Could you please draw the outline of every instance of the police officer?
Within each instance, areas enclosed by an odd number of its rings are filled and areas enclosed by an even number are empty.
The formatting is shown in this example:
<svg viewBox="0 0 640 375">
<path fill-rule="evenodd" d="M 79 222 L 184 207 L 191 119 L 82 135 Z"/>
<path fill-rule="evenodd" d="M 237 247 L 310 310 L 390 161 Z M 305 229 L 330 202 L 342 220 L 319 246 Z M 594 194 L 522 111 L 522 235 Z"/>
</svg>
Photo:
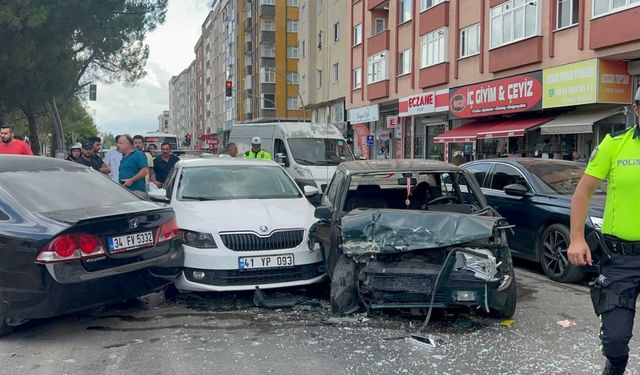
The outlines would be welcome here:
<svg viewBox="0 0 640 375">
<path fill-rule="evenodd" d="M 243 154 L 243 158 L 254 158 L 258 159 L 273 160 L 269 152 L 261 148 L 261 138 L 256 136 L 252 138 L 252 143 L 251 150 L 247 151 Z"/>
<path fill-rule="evenodd" d="M 623 374 L 629 358 L 629 349 L 628 345 L 632 332 L 636 300 L 640 286 L 640 231 L 636 225 L 640 220 L 640 200 L 636 199 L 640 181 L 640 128 L 637 126 L 607 135 L 592 153 L 586 170 L 577 187 L 572 200 L 571 217 L 571 240 L 568 252 L 569 261 L 576 265 L 592 265 L 592 259 L 590 250 L 585 240 L 584 225 L 588 213 L 591 196 L 604 180 L 608 180 L 608 189 L 602 228 L 604 250 L 598 277 L 591 286 L 591 297 L 595 311 L 601 320 L 600 338 L 602 343 L 601 347 L 603 354 L 607 359 L 603 374 Z M 637 90 L 633 107 L 636 114 L 640 119 L 640 89 Z"/>
</svg>

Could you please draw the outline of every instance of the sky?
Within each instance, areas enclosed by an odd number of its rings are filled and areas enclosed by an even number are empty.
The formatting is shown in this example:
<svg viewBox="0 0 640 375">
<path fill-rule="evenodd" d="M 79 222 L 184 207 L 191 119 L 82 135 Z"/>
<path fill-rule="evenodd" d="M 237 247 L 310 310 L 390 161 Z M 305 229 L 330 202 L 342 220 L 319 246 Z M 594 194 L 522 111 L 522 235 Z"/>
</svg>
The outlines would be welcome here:
<svg viewBox="0 0 640 375">
<path fill-rule="evenodd" d="M 169 110 L 169 98 L 168 83 L 171 77 L 188 67 L 195 57 L 193 49 L 200 34 L 202 24 L 208 13 L 211 0 L 169 0 L 166 21 L 146 37 L 146 41 L 150 48 L 150 55 L 146 65 L 147 76 L 133 86 L 127 86 L 117 83 L 109 85 L 98 82 L 97 101 L 89 103 L 88 111 L 93 115 L 99 131 L 115 134 L 138 134 L 158 129 L 158 115 L 164 110 Z"/>
</svg>

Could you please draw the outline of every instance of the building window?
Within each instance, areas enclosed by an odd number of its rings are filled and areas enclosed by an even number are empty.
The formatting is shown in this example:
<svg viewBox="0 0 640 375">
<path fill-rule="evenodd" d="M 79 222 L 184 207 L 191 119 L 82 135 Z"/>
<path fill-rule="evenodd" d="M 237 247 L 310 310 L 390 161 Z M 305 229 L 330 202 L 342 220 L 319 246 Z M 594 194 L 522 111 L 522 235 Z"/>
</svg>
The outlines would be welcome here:
<svg viewBox="0 0 640 375">
<path fill-rule="evenodd" d="M 356 46 L 362 43 L 362 26 L 360 23 L 353 28 L 353 37 L 354 41 L 353 45 Z"/>
<path fill-rule="evenodd" d="M 287 97 L 287 109 L 299 109 L 299 102 L 298 97 Z"/>
<path fill-rule="evenodd" d="M 300 58 L 299 57 L 299 51 L 298 46 L 294 46 L 288 45 L 287 48 L 287 58 L 294 59 Z"/>
<path fill-rule="evenodd" d="M 305 40 L 301 40 L 300 42 L 300 46 L 301 52 L 303 58 L 306 57 L 306 45 Z"/>
<path fill-rule="evenodd" d="M 323 9 L 323 0 L 317 0 L 317 13 L 320 13 Z"/>
<path fill-rule="evenodd" d="M 262 67 L 260 70 L 260 83 L 266 83 L 275 84 L 276 82 L 276 75 L 274 70 L 269 68 Z"/>
<path fill-rule="evenodd" d="M 291 6 L 296 7 L 298 6 L 298 0 L 287 0 L 287 6 Z"/>
<path fill-rule="evenodd" d="M 287 32 L 293 33 L 297 33 L 298 31 L 298 20 L 292 19 L 287 19 L 286 24 L 286 28 Z"/>
<path fill-rule="evenodd" d="M 339 63 L 334 63 L 332 66 L 332 81 L 334 82 L 338 82 L 339 80 Z"/>
<path fill-rule="evenodd" d="M 469 26 L 460 30 L 460 57 L 462 58 L 471 56 L 475 55 L 479 53 L 479 23 Z"/>
<path fill-rule="evenodd" d="M 421 68 L 423 68 L 445 62 L 447 59 L 447 27 L 443 27 L 433 31 L 422 36 L 421 47 Z"/>
<path fill-rule="evenodd" d="M 388 66 L 388 51 L 384 51 L 368 58 L 368 76 L 367 83 L 370 84 L 382 81 L 388 79 L 387 72 L 388 74 L 387 64 Z"/>
<path fill-rule="evenodd" d="M 264 44 L 261 47 L 261 57 L 271 57 L 271 58 L 275 57 L 275 49 L 274 45 Z"/>
<path fill-rule="evenodd" d="M 321 69 L 320 71 L 318 68 L 316 76 L 317 80 L 316 85 L 317 83 L 317 88 L 321 88 L 322 86 L 323 77 L 323 73 Z"/>
<path fill-rule="evenodd" d="M 421 11 L 425 11 L 427 9 L 444 2 L 448 0 L 421 0 Z"/>
<path fill-rule="evenodd" d="M 538 7 L 539 1 L 535 0 L 524 1 L 522 0 L 510 0 L 495 7 L 491 8 L 491 48 L 496 47 L 514 42 L 537 34 L 539 27 Z"/>
<path fill-rule="evenodd" d="M 362 72 L 360 67 L 353 69 L 353 89 L 357 89 L 361 88 L 361 82 L 362 84 L 361 78 Z"/>
<path fill-rule="evenodd" d="M 578 23 L 578 16 L 579 0 L 558 0 L 557 9 L 557 29 L 567 27 Z"/>
<path fill-rule="evenodd" d="M 336 103 L 332 104 L 332 110 L 333 122 L 335 123 L 339 123 L 344 121 L 344 102 L 341 101 Z"/>
<path fill-rule="evenodd" d="M 403 75 L 411 72 L 411 64 L 412 60 L 411 55 L 411 49 L 407 49 L 407 50 L 402 51 L 399 53 L 398 64 L 398 75 Z"/>
<path fill-rule="evenodd" d="M 263 20 L 262 23 L 262 30 L 265 31 L 274 31 L 274 28 L 272 20 L 268 19 L 269 20 Z"/>
<path fill-rule="evenodd" d="M 593 17 L 595 17 L 608 13 L 640 5 L 640 0 L 593 0 Z"/>
<path fill-rule="evenodd" d="M 377 18 L 375 19 L 374 28 L 374 35 L 382 32 L 386 30 L 386 20 L 383 18 Z"/>
<path fill-rule="evenodd" d="M 297 72 L 287 72 L 286 76 L 289 83 L 289 84 L 294 85 L 298 85 L 299 83 L 299 76 Z"/>
<path fill-rule="evenodd" d="M 264 94 L 263 96 L 262 105 L 262 109 L 275 109 L 275 94 Z"/>
<path fill-rule="evenodd" d="M 275 0 L 260 0 L 260 5 L 275 5 Z"/>
<path fill-rule="evenodd" d="M 333 26 L 333 38 L 334 42 L 335 42 L 339 41 L 340 35 L 340 29 L 339 22 L 336 22 Z"/>
<path fill-rule="evenodd" d="M 413 1 L 415 0 L 400 0 L 399 3 L 399 24 L 403 23 L 412 19 L 413 7 Z"/>
</svg>

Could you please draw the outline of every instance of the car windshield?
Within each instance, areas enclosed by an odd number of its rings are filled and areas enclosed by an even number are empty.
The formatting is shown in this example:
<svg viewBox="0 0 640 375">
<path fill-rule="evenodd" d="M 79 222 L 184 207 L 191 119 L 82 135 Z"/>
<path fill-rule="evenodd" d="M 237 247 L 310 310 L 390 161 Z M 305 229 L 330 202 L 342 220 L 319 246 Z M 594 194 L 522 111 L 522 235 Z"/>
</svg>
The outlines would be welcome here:
<svg viewBox="0 0 640 375">
<path fill-rule="evenodd" d="M 344 161 L 351 161 L 355 159 L 345 141 L 341 139 L 325 138 L 289 138 L 288 143 L 294 160 L 301 165 L 328 166 L 337 165 Z"/>
<path fill-rule="evenodd" d="M 566 162 L 547 162 L 541 161 L 525 165 L 528 170 L 542 181 L 545 186 L 549 189 L 551 193 L 561 195 L 572 195 L 575 191 L 576 187 L 586 168 L 586 164 Z M 605 194 L 605 187 L 595 190 L 595 194 Z"/>
<path fill-rule="evenodd" d="M 183 168 L 178 187 L 177 195 L 179 200 L 222 200 L 245 199 L 271 199 L 298 198 L 302 196 L 295 184 L 281 168 L 277 166 L 238 165 L 232 166 L 217 166 L 188 167 Z"/>
<path fill-rule="evenodd" d="M 472 213 L 481 209 L 485 206 L 470 186 L 465 174 L 461 172 L 422 172 L 418 171 L 406 172 L 393 172 L 356 174 L 351 179 L 344 207 L 345 212 L 358 208 L 383 208 L 452 211 L 463 213 Z"/>
<path fill-rule="evenodd" d="M 141 200 L 124 188 L 99 173 L 88 168 L 74 168 L 67 170 L 63 169 L 32 171 L 20 171 L 0 173 L 0 185 L 31 211 L 45 214 L 51 212 L 89 208 L 97 205 L 104 206 L 116 205 Z"/>
</svg>

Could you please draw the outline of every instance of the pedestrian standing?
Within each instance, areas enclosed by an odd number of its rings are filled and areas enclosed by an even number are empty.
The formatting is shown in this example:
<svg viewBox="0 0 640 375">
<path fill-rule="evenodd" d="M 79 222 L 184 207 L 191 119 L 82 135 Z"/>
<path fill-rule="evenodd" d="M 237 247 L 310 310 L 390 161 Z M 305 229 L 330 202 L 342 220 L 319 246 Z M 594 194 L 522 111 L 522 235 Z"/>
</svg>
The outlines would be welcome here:
<svg viewBox="0 0 640 375">
<path fill-rule="evenodd" d="M 238 149 L 236 144 L 234 143 L 229 143 L 224 149 L 224 153 L 219 156 L 222 157 L 236 157 L 238 153 Z"/>
<path fill-rule="evenodd" d="M 640 182 L 640 166 L 637 162 L 640 158 L 640 129 L 638 125 L 628 129 L 607 135 L 599 145 L 594 149 L 585 172 L 577 187 L 572 200 L 571 215 L 571 240 L 568 252 L 570 263 L 577 265 L 592 265 L 591 252 L 585 239 L 584 226 L 589 210 L 590 199 L 597 188 L 607 179 L 607 195 L 602 226 L 603 240 L 601 244 L 604 254 L 599 266 L 599 275 L 591 286 L 591 296 L 595 313 L 600 317 L 601 323 L 600 337 L 602 353 L 607 359 L 603 373 L 610 375 L 624 373 L 629 357 L 629 342 L 631 338 L 635 313 L 636 299 L 640 290 L 640 232 L 636 226 L 640 219 L 640 202 L 636 196 Z M 640 88 L 636 93 L 633 107 L 636 116 L 640 116 Z"/>
<path fill-rule="evenodd" d="M 252 138 L 251 149 L 243 154 L 244 158 L 254 159 L 258 159 L 271 160 L 272 158 L 270 153 L 261 147 L 261 138 L 256 136 Z"/>
<path fill-rule="evenodd" d="M 119 166 L 119 178 L 122 185 L 130 190 L 135 194 L 144 199 L 147 197 L 147 188 L 145 184 L 145 178 L 148 173 L 148 163 L 144 154 L 133 146 L 133 139 L 128 133 L 120 136 L 117 142 L 117 147 L 123 156 Z"/>
<path fill-rule="evenodd" d="M 105 156 L 104 161 L 111 169 L 110 177 L 114 182 L 119 182 L 119 168 L 120 162 L 122 158 L 122 154 L 118 151 L 117 147 L 112 149 L 107 152 Z M 120 135 L 116 135 L 115 142 L 118 142 Z"/>
<path fill-rule="evenodd" d="M 97 157 L 96 159 L 94 152 L 94 142 L 90 140 L 87 140 L 82 143 L 81 155 L 75 161 L 83 165 L 90 167 L 95 170 L 101 172 L 105 174 L 109 174 L 110 170 L 109 166 L 104 163 L 101 158 Z"/>
<path fill-rule="evenodd" d="M 29 155 L 33 155 L 31 149 L 27 143 L 21 140 L 14 138 L 14 130 L 12 126 L 8 125 L 0 125 L 0 154 L 10 154 Z"/>
<path fill-rule="evenodd" d="M 158 188 L 162 187 L 167 178 L 169 173 L 175 165 L 179 160 L 179 158 L 171 153 L 171 146 L 168 142 L 161 143 L 161 155 L 157 157 L 153 160 L 154 170 L 154 177 L 152 183 L 154 183 Z"/>
<path fill-rule="evenodd" d="M 143 153 L 147 160 L 148 168 L 148 172 L 146 177 L 145 182 L 148 188 L 150 182 L 153 175 L 153 156 L 144 150 L 144 137 L 140 135 L 135 135 L 133 138 L 135 148 Z"/>
<path fill-rule="evenodd" d="M 81 151 L 82 147 L 81 143 L 77 142 L 70 147 L 70 149 L 69 154 L 66 160 L 74 162 L 81 156 Z"/>
</svg>

